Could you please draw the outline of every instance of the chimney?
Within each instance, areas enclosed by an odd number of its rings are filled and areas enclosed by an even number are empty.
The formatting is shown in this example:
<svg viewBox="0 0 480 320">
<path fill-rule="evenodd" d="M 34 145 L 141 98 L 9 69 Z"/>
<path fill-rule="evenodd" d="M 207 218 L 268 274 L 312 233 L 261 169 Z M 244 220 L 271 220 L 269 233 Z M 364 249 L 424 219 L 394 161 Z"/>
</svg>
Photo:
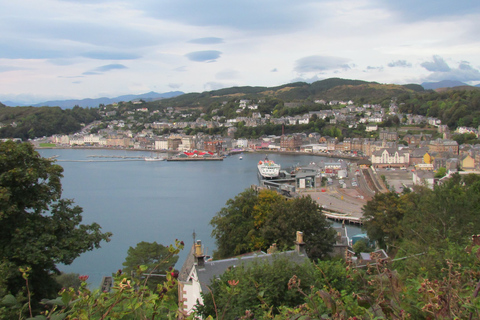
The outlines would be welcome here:
<svg viewBox="0 0 480 320">
<path fill-rule="evenodd" d="M 276 252 L 277 251 L 277 247 L 275 242 L 274 245 L 273 243 L 267 251 L 267 254 L 271 254 Z"/>
<path fill-rule="evenodd" d="M 203 254 L 201 240 L 197 240 L 195 246 L 195 261 L 197 265 L 198 266 L 202 268 L 205 266 L 205 257 Z"/>
<path fill-rule="evenodd" d="M 305 244 L 303 240 L 303 232 L 299 231 L 297 231 L 296 234 L 296 241 L 294 242 L 295 246 L 295 251 L 299 254 L 305 254 Z"/>
</svg>

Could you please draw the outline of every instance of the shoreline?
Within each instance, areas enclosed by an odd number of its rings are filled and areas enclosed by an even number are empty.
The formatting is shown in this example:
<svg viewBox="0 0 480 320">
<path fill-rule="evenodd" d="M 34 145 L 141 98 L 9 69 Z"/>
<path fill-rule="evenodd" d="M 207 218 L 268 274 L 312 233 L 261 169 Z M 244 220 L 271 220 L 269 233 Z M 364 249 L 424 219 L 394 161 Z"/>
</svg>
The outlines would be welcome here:
<svg viewBox="0 0 480 320">
<path fill-rule="evenodd" d="M 317 153 L 294 151 L 285 151 L 263 150 L 246 150 L 242 151 L 226 152 L 225 155 L 233 155 L 243 153 L 275 154 L 292 155 L 307 155 L 339 159 L 349 160 L 353 162 L 365 159 L 364 157 L 353 156 L 333 154 L 321 153 Z M 177 154 L 182 151 L 166 150 L 142 149 L 119 148 L 103 147 L 86 146 L 82 147 L 68 147 L 64 146 L 48 147 L 42 147 L 34 145 L 35 149 L 76 149 L 83 150 L 81 149 L 94 150 L 106 150 L 121 151 L 144 152 L 153 152 L 158 153 Z"/>
</svg>

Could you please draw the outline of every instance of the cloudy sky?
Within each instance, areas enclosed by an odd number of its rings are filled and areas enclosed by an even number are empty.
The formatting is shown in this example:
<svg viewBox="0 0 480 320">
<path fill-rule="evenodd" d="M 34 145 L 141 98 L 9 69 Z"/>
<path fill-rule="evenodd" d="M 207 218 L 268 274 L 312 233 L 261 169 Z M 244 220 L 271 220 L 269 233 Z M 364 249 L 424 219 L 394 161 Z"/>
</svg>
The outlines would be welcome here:
<svg viewBox="0 0 480 320">
<path fill-rule="evenodd" d="M 310 82 L 335 77 L 399 84 L 446 80 L 457 80 L 472 84 L 480 84 L 480 1 L 466 0 L 404 0 L 400 1 L 378 0 L 167 0 L 0 0 L 0 101 L 10 100 L 29 103 L 55 99 L 113 97 L 125 94 L 138 94 L 153 91 L 161 93 L 172 91 L 198 92 L 234 86 L 274 86 L 296 81 Z"/>
</svg>

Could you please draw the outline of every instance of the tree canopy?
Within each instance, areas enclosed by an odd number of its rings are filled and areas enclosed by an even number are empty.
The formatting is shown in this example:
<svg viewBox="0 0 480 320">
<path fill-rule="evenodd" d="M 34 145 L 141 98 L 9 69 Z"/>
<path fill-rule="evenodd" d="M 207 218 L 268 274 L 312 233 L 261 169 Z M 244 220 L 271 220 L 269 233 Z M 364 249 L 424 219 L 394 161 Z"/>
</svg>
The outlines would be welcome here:
<svg viewBox="0 0 480 320">
<path fill-rule="evenodd" d="M 82 208 L 75 205 L 72 200 L 61 198 L 62 189 L 61 182 L 63 168 L 52 161 L 41 157 L 34 149 L 30 143 L 17 144 L 11 141 L 0 142 L 0 273 L 0 278 L 3 278 L 4 291 L 16 294 L 26 285 L 19 268 L 29 269 L 29 287 L 36 300 L 49 297 L 57 293 L 58 288 L 52 275 L 60 273 L 55 265 L 59 263 L 70 264 L 82 253 L 100 247 L 101 241 L 109 241 L 111 233 L 102 233 L 98 224 L 94 223 L 88 225 L 82 224 Z"/>
<path fill-rule="evenodd" d="M 214 254 L 214 258 L 224 258 L 258 250 L 266 250 L 274 243 L 282 250 L 291 248 L 294 242 L 296 231 L 303 231 L 308 256 L 313 259 L 322 258 L 331 251 L 334 240 L 335 233 L 316 202 L 309 197 L 303 197 L 288 200 L 274 191 L 268 190 L 262 190 L 258 192 L 252 189 L 247 189 L 234 198 L 227 201 L 227 206 L 221 209 L 212 219 L 210 223 L 214 228 L 211 235 L 216 238 L 217 249 Z"/>
<path fill-rule="evenodd" d="M 164 275 L 169 268 L 173 268 L 178 259 L 178 255 L 171 255 L 169 249 L 170 248 L 156 242 L 151 243 L 142 241 L 135 246 L 128 249 L 127 256 L 123 265 L 125 267 L 122 272 L 129 274 L 133 272 L 137 272 L 140 266 L 145 266 L 143 272 L 145 274 L 162 274 Z M 152 275 L 148 280 L 153 283 L 159 283 L 158 278 Z"/>
<path fill-rule="evenodd" d="M 452 244 L 457 248 L 464 248 L 470 243 L 472 235 L 477 234 L 480 227 L 480 217 L 478 213 L 480 209 L 480 178 L 472 174 L 464 176 L 457 174 L 432 190 L 425 187 L 415 187 L 413 192 L 404 193 L 399 195 L 395 193 L 377 194 L 364 208 L 363 220 L 365 229 L 370 239 L 375 241 L 383 248 L 389 248 L 390 253 L 402 256 L 421 254 L 423 258 L 418 261 L 423 264 L 423 270 L 429 269 L 432 273 L 434 268 L 441 270 L 445 265 L 437 265 L 451 248 Z M 431 263 L 427 268 L 426 263 Z"/>
</svg>

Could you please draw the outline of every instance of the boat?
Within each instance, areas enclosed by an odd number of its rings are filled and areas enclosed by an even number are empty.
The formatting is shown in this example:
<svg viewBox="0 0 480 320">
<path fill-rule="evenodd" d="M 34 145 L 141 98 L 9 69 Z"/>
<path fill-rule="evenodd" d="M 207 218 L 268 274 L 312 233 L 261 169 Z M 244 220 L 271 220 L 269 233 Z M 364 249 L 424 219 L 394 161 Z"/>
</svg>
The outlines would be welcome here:
<svg viewBox="0 0 480 320">
<path fill-rule="evenodd" d="M 162 157 L 156 156 L 151 156 L 147 157 L 144 157 L 144 160 L 147 161 L 161 161 L 166 160 Z"/>
<path fill-rule="evenodd" d="M 281 166 L 273 161 L 268 159 L 268 157 L 264 157 L 266 158 L 263 161 L 259 161 L 257 168 L 258 168 L 258 172 L 259 176 L 263 179 L 270 179 L 277 178 L 280 174 L 280 172 Z"/>
<path fill-rule="evenodd" d="M 243 157 L 241 156 L 240 155 L 239 160 L 243 160 Z"/>
</svg>

